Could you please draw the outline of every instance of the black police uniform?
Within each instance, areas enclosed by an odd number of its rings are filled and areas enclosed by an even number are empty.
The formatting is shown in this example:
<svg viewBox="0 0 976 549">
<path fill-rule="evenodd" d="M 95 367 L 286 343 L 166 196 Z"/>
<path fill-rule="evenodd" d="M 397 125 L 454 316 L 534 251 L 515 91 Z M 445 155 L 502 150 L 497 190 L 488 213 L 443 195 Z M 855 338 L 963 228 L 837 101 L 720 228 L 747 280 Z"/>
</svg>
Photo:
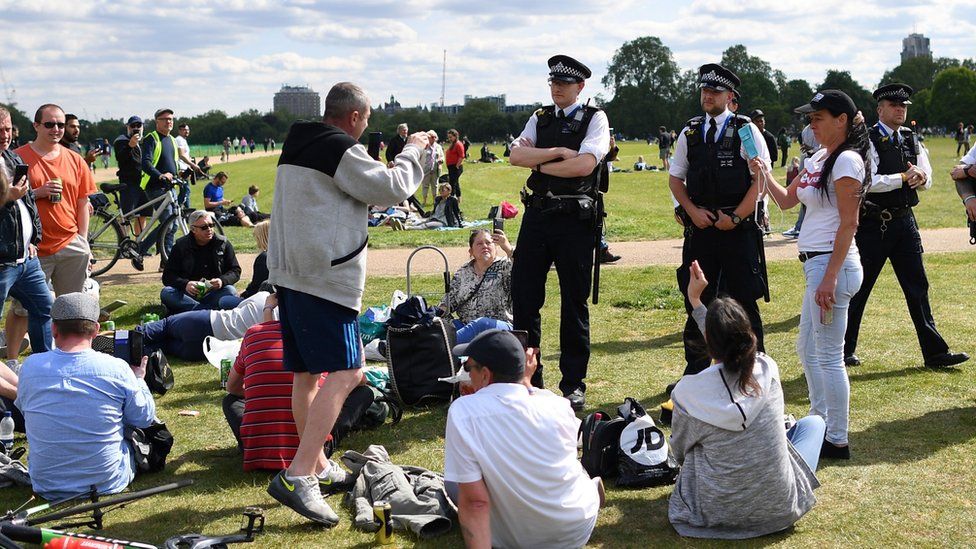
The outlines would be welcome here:
<svg viewBox="0 0 976 549">
<path fill-rule="evenodd" d="M 691 263 L 697 260 L 709 284 L 702 295 L 702 302 L 707 304 L 717 295 L 726 295 L 735 299 L 747 313 L 760 350 L 764 350 L 762 322 L 757 301 L 764 294 L 765 282 L 760 257 L 761 235 L 752 214 L 743 218 L 734 229 L 726 231 L 713 227 L 699 229 L 685 213 L 683 220 L 685 226 L 681 265 L 677 271 L 679 289 L 685 297 L 685 307 L 689 314 L 683 333 L 686 364 L 685 375 L 696 374 L 709 366 L 710 362 L 701 332 L 691 315 L 692 308 L 687 296 Z M 743 200 L 753 184 L 747 160 L 740 153 L 741 143 L 738 130 L 750 124 L 750 118 L 732 113 L 723 129 L 711 117 L 698 116 L 688 121 L 683 133 L 687 146 L 688 168 L 685 181 L 689 198 L 697 206 L 716 213 L 720 210 L 729 215 Z M 717 65 L 707 65 L 700 69 L 701 86 L 713 86 L 706 70 L 716 71 L 727 89 L 735 75 Z"/>
<path fill-rule="evenodd" d="M 860 217 L 860 222 L 855 238 L 860 256 L 864 277 L 860 290 L 851 300 L 848 316 L 848 326 L 845 338 L 845 357 L 849 363 L 853 361 L 864 311 L 872 289 L 886 261 L 890 259 L 896 276 L 904 294 L 926 364 L 939 359 L 949 351 L 949 347 L 937 330 L 930 308 L 928 296 L 929 285 L 922 260 L 923 249 L 917 223 L 912 210 L 919 202 L 918 192 L 903 181 L 900 188 L 884 192 L 868 193 Z M 898 174 L 908 170 L 908 164 L 919 166 L 920 156 L 927 154 L 912 130 L 905 127 L 900 128 L 896 135 L 891 135 L 878 123 L 869 130 L 870 143 L 878 157 L 878 165 L 873 167 L 873 172 L 879 175 Z M 875 98 L 906 101 L 911 94 L 910 87 L 895 84 L 884 87 L 875 92 Z"/>
<path fill-rule="evenodd" d="M 585 391 L 585 381 L 590 351 L 588 300 L 591 286 L 595 241 L 596 211 L 594 198 L 598 189 L 602 164 L 598 157 L 595 170 L 584 177 L 564 178 L 533 171 L 526 184 L 533 194 L 523 197 L 525 211 L 517 241 L 512 271 L 513 323 L 515 329 L 527 330 L 529 347 L 539 347 L 541 340 L 541 310 L 546 296 L 546 281 L 551 266 L 555 263 L 560 289 L 561 306 L 560 319 L 560 369 L 563 377 L 558 386 L 565 396 L 576 390 Z M 536 140 L 534 146 L 538 148 L 563 147 L 578 151 L 587 135 L 590 124 L 599 109 L 581 104 L 573 111 L 560 114 L 555 106 L 548 106 L 536 111 Z M 541 368 L 533 379 L 535 385 L 542 386 Z"/>
</svg>

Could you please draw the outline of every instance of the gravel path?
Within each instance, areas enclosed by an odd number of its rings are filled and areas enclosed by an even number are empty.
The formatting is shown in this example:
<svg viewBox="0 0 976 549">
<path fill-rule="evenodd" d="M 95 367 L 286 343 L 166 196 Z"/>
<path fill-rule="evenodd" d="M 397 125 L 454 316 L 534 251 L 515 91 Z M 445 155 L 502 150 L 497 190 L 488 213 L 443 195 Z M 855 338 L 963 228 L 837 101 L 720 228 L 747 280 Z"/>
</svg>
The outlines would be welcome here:
<svg viewBox="0 0 976 549">
<path fill-rule="evenodd" d="M 667 240 L 628 242 L 611 242 L 611 250 L 623 259 L 612 265 L 604 265 L 604 268 L 635 267 L 654 265 L 678 265 L 681 260 L 682 241 L 678 239 Z M 968 229 L 964 228 L 922 230 L 923 245 L 927 254 L 976 250 L 969 243 Z M 408 257 L 413 249 L 379 249 L 369 251 L 367 273 L 372 276 L 405 276 Z M 108 273 L 99 277 L 100 283 L 106 285 L 148 283 L 159 282 L 158 256 L 146 259 L 146 270 L 141 273 L 134 270 L 128 262 L 120 260 Z M 765 242 L 767 261 L 796 260 L 797 252 L 795 240 L 788 240 L 778 235 L 773 235 Z M 443 262 L 434 251 L 422 251 L 414 259 L 411 273 L 424 274 L 443 272 Z M 469 259 L 466 247 L 443 248 L 452 272 Z M 243 268 L 242 280 L 249 280 L 255 254 L 239 254 L 238 258 Z"/>
</svg>

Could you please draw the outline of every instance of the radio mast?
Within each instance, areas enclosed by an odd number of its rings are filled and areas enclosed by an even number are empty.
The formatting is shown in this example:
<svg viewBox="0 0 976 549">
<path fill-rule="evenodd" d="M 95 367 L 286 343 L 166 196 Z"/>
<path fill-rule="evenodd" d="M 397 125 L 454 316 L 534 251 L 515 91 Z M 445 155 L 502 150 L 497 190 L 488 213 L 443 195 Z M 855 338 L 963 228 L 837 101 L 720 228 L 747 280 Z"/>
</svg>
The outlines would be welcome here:
<svg viewBox="0 0 976 549">
<path fill-rule="evenodd" d="M 442 87 L 440 99 L 440 105 L 443 110 L 445 103 L 446 77 L 446 49 L 444 49 L 443 52 L 442 78 Z"/>
</svg>

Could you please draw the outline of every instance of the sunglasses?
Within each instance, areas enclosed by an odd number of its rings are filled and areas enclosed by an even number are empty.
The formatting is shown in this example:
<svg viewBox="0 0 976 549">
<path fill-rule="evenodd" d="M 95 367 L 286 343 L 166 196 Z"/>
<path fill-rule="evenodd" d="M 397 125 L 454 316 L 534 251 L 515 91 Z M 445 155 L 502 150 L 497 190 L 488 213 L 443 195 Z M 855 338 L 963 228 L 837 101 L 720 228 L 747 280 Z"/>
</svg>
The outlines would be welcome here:
<svg viewBox="0 0 976 549">
<path fill-rule="evenodd" d="M 209 224 L 199 225 L 194 225 L 193 227 L 198 229 L 205 230 L 212 230 L 216 227 L 214 223 L 207 223 Z"/>
<path fill-rule="evenodd" d="M 67 123 L 63 122 L 54 122 L 48 121 L 50 122 L 44 122 L 42 123 L 43 127 L 47 128 L 48 129 L 52 129 L 56 127 L 60 129 L 64 129 Z"/>
<path fill-rule="evenodd" d="M 130 126 L 128 127 L 135 128 L 140 128 L 144 125 L 141 123 L 133 123 L 128 125 Z"/>
</svg>

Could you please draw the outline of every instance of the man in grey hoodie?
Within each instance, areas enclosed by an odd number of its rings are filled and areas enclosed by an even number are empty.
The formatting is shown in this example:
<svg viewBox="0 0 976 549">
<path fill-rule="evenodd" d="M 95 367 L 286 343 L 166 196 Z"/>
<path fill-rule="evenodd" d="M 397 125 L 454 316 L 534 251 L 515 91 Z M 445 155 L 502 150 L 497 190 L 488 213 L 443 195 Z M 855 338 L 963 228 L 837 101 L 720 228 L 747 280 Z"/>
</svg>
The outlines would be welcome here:
<svg viewBox="0 0 976 549">
<path fill-rule="evenodd" d="M 333 86 L 326 98 L 323 122 L 297 122 L 290 128 L 277 168 L 268 253 L 269 281 L 277 286 L 283 345 L 284 367 L 294 373 L 292 399 L 293 413 L 301 442 L 290 467 L 273 477 L 267 493 L 300 514 L 329 528 L 339 521 L 320 493 L 320 485 L 329 485 L 345 473 L 329 464 L 322 450 L 348 394 L 361 383 L 362 350 L 357 319 L 365 283 L 368 205 L 394 205 L 414 194 L 423 178 L 421 156 L 429 141 L 426 133 L 411 134 L 390 168 L 368 156 L 366 148 L 357 141 L 367 127 L 370 114 L 369 98 L 360 87 L 347 81 Z M 317 385 L 322 372 L 330 372 L 320 389 Z"/>
</svg>

